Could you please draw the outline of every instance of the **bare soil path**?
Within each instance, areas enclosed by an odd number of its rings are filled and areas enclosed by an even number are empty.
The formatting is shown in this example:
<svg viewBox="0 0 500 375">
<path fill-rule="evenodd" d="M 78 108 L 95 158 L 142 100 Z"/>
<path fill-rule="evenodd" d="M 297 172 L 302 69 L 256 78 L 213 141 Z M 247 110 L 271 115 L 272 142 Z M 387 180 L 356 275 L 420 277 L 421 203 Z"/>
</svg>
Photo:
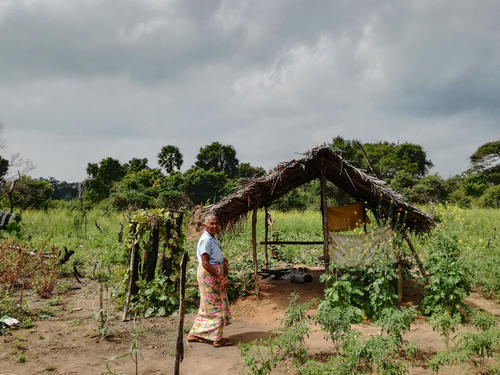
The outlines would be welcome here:
<svg viewBox="0 0 500 375">
<path fill-rule="evenodd" d="M 138 347 L 145 359 L 139 358 L 139 374 L 148 375 L 172 374 L 175 348 L 176 318 L 154 318 L 137 320 L 135 330 L 132 322 L 121 322 L 119 318 L 120 313 L 115 311 L 108 327 L 109 336 L 103 340 L 96 340 L 97 323 L 93 316 L 98 309 L 97 282 L 85 280 L 82 284 L 72 283 L 77 288 L 62 295 L 62 305 L 48 307 L 55 316 L 36 321 L 31 329 L 15 329 L 10 336 L 0 336 L 0 375 L 23 374 L 107 374 L 106 360 L 114 356 L 128 352 L 131 341 L 131 332 L 139 332 Z M 254 296 L 241 299 L 232 304 L 233 323 L 225 329 L 225 336 L 236 342 L 249 342 L 257 338 L 266 338 L 271 336 L 283 317 L 290 293 L 295 290 L 300 296 L 299 303 L 323 296 L 323 288 L 318 279 L 321 271 L 313 270 L 313 283 L 293 284 L 288 281 L 263 280 L 262 285 L 262 300 L 257 300 Z M 244 365 L 237 347 L 214 348 L 206 344 L 190 343 L 185 345 L 185 358 L 181 365 L 181 373 L 186 375 L 197 374 L 244 374 Z M 416 342 L 421 352 L 409 374 L 431 374 L 431 370 L 425 367 L 426 360 L 436 352 L 444 349 L 443 341 L 431 328 L 423 317 L 418 317 L 405 338 Z M 306 341 L 310 355 L 326 355 L 332 352 L 332 343 L 324 340 L 324 334 L 313 324 L 310 337 Z M 474 292 L 467 300 L 470 305 L 500 316 L 500 301 L 488 300 Z M 135 365 L 130 356 L 108 361 L 112 371 L 123 374 L 135 374 Z M 276 369 L 273 374 L 296 374 L 292 365 L 285 363 Z M 379 329 L 368 324 L 360 324 L 355 328 L 366 334 L 377 334 Z M 443 368 L 440 374 L 458 374 L 465 370 L 458 367 Z M 47 306 L 47 301 L 31 296 L 30 306 Z M 195 313 L 186 315 L 185 329 L 190 329 Z M 21 352 L 25 354 L 25 363 L 17 361 Z"/>
</svg>

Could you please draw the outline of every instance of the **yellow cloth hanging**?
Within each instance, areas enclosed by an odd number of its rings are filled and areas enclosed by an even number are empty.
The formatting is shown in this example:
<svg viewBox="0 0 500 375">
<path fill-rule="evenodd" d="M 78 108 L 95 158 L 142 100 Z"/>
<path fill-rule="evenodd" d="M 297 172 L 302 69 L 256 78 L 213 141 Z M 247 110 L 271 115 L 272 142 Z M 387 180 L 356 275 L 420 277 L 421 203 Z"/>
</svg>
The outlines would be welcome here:
<svg viewBox="0 0 500 375">
<path fill-rule="evenodd" d="M 363 202 L 340 207 L 328 207 L 328 232 L 334 232 L 349 231 L 364 224 L 365 221 L 364 206 Z M 369 222 L 367 217 L 366 219 L 368 223 Z"/>
</svg>

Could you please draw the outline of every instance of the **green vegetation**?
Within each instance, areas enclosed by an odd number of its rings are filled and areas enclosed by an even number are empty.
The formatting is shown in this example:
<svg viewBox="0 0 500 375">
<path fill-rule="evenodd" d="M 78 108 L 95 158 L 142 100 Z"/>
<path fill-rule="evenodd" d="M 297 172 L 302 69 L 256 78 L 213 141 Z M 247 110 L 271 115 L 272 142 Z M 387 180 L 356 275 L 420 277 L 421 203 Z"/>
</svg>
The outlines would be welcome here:
<svg viewBox="0 0 500 375">
<path fill-rule="evenodd" d="M 458 246 L 458 239 L 436 231 L 435 234 L 430 235 L 427 241 L 428 247 L 428 254 L 426 258 L 426 270 L 431 275 L 429 283 L 425 287 L 425 296 L 421 304 L 422 311 L 427 314 L 439 312 L 443 310 L 447 312 L 451 317 L 457 314 L 463 306 L 462 300 L 470 293 L 470 272 L 465 260 L 460 256 L 460 252 Z"/>
<path fill-rule="evenodd" d="M 76 268 L 85 277 L 99 281 L 99 308 L 95 313 L 97 335 L 101 340 L 110 334 L 108 324 L 113 314 L 108 307 L 108 294 L 120 308 L 125 299 L 128 264 L 133 246 L 139 246 L 141 262 L 145 263 L 144 252 L 153 249 L 153 222 L 163 228 L 166 224 L 164 207 L 184 209 L 216 201 L 240 186 L 238 179 L 263 175 L 264 169 L 239 161 L 233 146 L 215 142 L 201 148 L 194 165 L 182 172 L 183 157 L 176 145 L 165 145 L 157 156 L 161 169 L 149 168 L 147 158 L 133 158 L 125 165 L 110 157 L 88 164 L 86 180 L 80 184 L 57 181 L 53 178 L 36 180 L 26 176 L 4 183 L 1 201 L 4 209 L 12 204 L 15 216 L 4 231 L 0 249 L 0 315 L 17 316 L 23 328 L 33 327 L 33 320 L 55 315 L 50 306 L 33 309 L 25 302 L 26 289 L 32 289 L 51 306 L 61 305 L 61 294 L 71 287 L 59 277 L 72 275 Z M 500 335 L 495 317 L 477 312 L 464 314 L 463 300 L 473 288 L 490 297 L 500 297 L 500 242 L 497 225 L 500 221 L 499 141 L 484 144 L 470 157 L 471 167 L 460 175 L 445 180 L 428 172 L 432 164 L 421 146 L 409 143 L 397 144 L 382 142 L 363 145 L 371 166 L 356 141 L 336 137 L 329 145 L 358 168 L 373 172 L 412 202 L 425 205 L 421 208 L 435 217 L 437 228 L 427 235 L 410 236 L 428 273 L 419 312 L 426 314 L 433 329 L 442 335 L 448 349 L 432 357 L 427 365 L 435 371 L 448 364 L 467 363 L 482 372 L 490 372 L 488 358 L 498 355 Z M 239 346 L 249 373 L 268 374 L 281 361 L 293 360 L 300 374 L 364 373 L 403 374 L 418 350 L 403 339 L 417 313 L 415 308 L 395 309 L 398 276 L 393 266 L 392 242 L 396 241 L 405 277 L 419 278 L 407 245 L 397 233 L 382 249 L 377 244 L 377 252 L 385 254 L 369 264 L 335 267 L 322 279 L 327 285 L 316 316 L 307 316 L 310 304 L 297 304 L 298 297 L 293 294 L 284 320 L 275 337 Z M 311 182 L 287 193 L 271 206 L 272 226 L 268 237 L 276 240 L 322 241 L 318 180 Z M 144 269 L 137 283 L 138 293 L 131 301 L 130 313 L 137 316 L 165 316 L 176 310 L 180 252 L 164 254 L 172 259 L 167 272 L 152 273 L 155 277 L 147 277 Z M 249 222 L 242 222 L 237 230 L 224 234 L 220 240 L 230 266 L 228 297 L 232 299 L 254 292 Z M 270 268 L 294 264 L 321 265 L 322 246 L 281 245 L 270 248 Z M 187 309 L 197 306 L 195 240 L 185 242 L 182 231 L 174 232 L 171 239 L 160 236 L 161 249 L 170 245 L 189 252 Z M 336 351 L 323 364 L 311 359 L 304 343 L 312 321 L 318 324 Z M 362 336 L 351 325 L 368 319 L 380 328 L 380 335 Z M 330 205 L 350 204 L 351 198 L 337 188 L 329 185 L 327 192 Z M 109 359 L 107 364 L 118 358 L 129 355 L 136 364 L 140 354 L 135 331 L 129 352 Z M 259 212 L 257 236 L 260 241 L 264 236 L 263 212 Z M 64 249 L 75 252 L 65 264 L 59 264 Z M 470 332 L 455 334 L 466 321 L 471 325 Z M 26 360 L 20 342 L 16 350 L 19 362 Z M 4 160 L 0 158 L 0 180 L 4 174 Z M 378 228 L 373 216 L 367 230 Z M 259 253 L 259 269 L 264 267 L 264 257 Z M 82 321 L 74 318 L 67 325 L 80 325 Z M 6 193 L 14 186 L 11 200 Z"/>
</svg>

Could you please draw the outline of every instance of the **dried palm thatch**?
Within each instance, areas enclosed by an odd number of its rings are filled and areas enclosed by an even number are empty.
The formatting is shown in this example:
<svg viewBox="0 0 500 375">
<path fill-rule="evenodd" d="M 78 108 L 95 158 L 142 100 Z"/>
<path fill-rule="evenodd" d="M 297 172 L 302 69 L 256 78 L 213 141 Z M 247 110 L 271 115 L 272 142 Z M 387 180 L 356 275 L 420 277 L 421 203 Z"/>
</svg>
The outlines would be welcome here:
<svg viewBox="0 0 500 375">
<path fill-rule="evenodd" d="M 366 202 L 366 206 L 372 211 L 377 219 L 388 221 L 397 229 L 409 229 L 415 232 L 425 232 L 432 228 L 434 222 L 430 216 L 405 202 L 400 195 L 385 186 L 385 182 L 370 176 L 346 162 L 328 147 L 314 148 L 307 156 L 301 159 L 279 164 L 272 172 L 262 177 L 251 179 L 241 188 L 231 195 L 225 197 L 217 203 L 204 208 L 206 214 L 214 214 L 218 216 L 223 229 L 230 230 L 237 222 L 246 217 L 247 213 L 255 208 L 267 206 L 291 190 L 321 176 L 323 170 L 326 179 L 359 201 Z"/>
</svg>

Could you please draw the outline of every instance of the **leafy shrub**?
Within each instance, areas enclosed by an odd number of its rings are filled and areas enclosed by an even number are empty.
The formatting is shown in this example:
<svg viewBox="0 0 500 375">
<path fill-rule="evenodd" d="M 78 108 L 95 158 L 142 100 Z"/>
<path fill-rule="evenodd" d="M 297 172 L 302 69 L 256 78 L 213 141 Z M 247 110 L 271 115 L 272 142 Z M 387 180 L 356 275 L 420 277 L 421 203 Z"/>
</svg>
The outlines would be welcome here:
<svg viewBox="0 0 500 375">
<path fill-rule="evenodd" d="M 360 309 L 363 315 L 367 317 L 378 316 L 384 308 L 392 307 L 397 299 L 397 282 L 398 276 L 393 266 L 390 257 L 382 257 L 382 256 L 366 267 L 349 268 L 342 270 L 343 274 L 338 277 L 333 270 L 328 274 L 323 274 L 320 281 L 326 281 L 328 286 L 325 290 L 325 299 L 333 306 L 342 306 L 344 307 L 352 305 Z"/>
<path fill-rule="evenodd" d="M 339 346 L 346 336 L 351 330 L 351 324 L 361 321 L 361 310 L 353 306 L 334 306 L 326 300 L 320 302 L 318 310 L 317 320 L 321 327 L 321 329 L 327 332 L 335 345 L 335 346 L 338 351 Z"/>
<path fill-rule="evenodd" d="M 434 331 L 439 331 L 440 335 L 444 337 L 446 348 L 449 349 L 450 335 L 455 332 L 457 328 L 461 321 L 462 317 L 459 313 L 452 314 L 447 310 L 441 310 L 436 312 L 435 312 L 430 316 L 428 320 L 431 326 Z"/>
<path fill-rule="evenodd" d="M 500 208 L 500 185 L 494 185 L 496 186 L 491 186 L 486 189 L 483 194 L 480 198 L 479 200 L 479 204 L 481 207 L 492 208 Z"/>
<path fill-rule="evenodd" d="M 426 269 L 430 276 L 430 280 L 429 284 L 425 286 L 425 295 L 420 306 L 425 315 L 445 310 L 451 315 L 458 313 L 464 299 L 469 294 L 471 289 L 470 276 L 470 271 L 459 251 L 457 238 L 438 232 L 429 239 L 429 254 L 426 260 Z"/>
<path fill-rule="evenodd" d="M 231 261 L 231 265 L 229 270 L 228 279 L 230 283 L 227 293 L 229 300 L 233 300 L 240 296 L 244 296 L 249 295 L 253 293 L 255 288 L 255 282 L 253 276 L 253 263 L 251 259 L 245 258 L 238 258 Z"/>
<path fill-rule="evenodd" d="M 489 329 L 495 326 L 496 325 L 498 320 L 496 316 L 492 314 L 485 312 L 478 311 L 476 310 L 471 313 L 470 317 L 470 321 L 471 323 L 476 329 L 484 331 Z"/>
<path fill-rule="evenodd" d="M 403 362 L 396 360 L 396 355 L 402 345 L 395 336 L 372 335 L 363 340 L 357 332 L 350 332 L 342 344 L 342 357 L 341 361 L 343 369 L 343 373 L 372 373 L 376 369 L 379 373 L 388 374 L 404 374 L 406 371 L 406 367 Z"/>
<path fill-rule="evenodd" d="M 131 303 L 130 310 L 134 315 L 144 315 L 144 317 L 157 316 L 165 316 L 173 312 L 178 306 L 178 298 L 172 296 L 174 286 L 164 275 L 158 275 L 151 281 L 147 282 L 143 280 L 139 282 L 139 291 Z"/>
<path fill-rule="evenodd" d="M 410 325 L 416 317 L 417 312 L 415 307 L 410 307 L 408 308 L 397 309 L 395 308 L 384 308 L 378 318 L 375 322 L 376 325 L 382 328 L 382 331 L 396 338 L 397 341 L 401 343 L 403 342 L 402 336 L 404 332 L 408 332 L 410 329 Z"/>
<path fill-rule="evenodd" d="M 478 367 L 479 373 L 484 373 L 487 359 L 492 357 L 494 353 L 500 349 L 500 328 L 495 326 L 483 331 L 472 333 L 465 333 L 461 334 L 455 347 L 449 350 L 444 351 L 437 354 L 427 362 L 432 371 L 438 372 L 440 368 L 446 365 L 451 365 L 470 362 L 474 367 Z"/>
</svg>

